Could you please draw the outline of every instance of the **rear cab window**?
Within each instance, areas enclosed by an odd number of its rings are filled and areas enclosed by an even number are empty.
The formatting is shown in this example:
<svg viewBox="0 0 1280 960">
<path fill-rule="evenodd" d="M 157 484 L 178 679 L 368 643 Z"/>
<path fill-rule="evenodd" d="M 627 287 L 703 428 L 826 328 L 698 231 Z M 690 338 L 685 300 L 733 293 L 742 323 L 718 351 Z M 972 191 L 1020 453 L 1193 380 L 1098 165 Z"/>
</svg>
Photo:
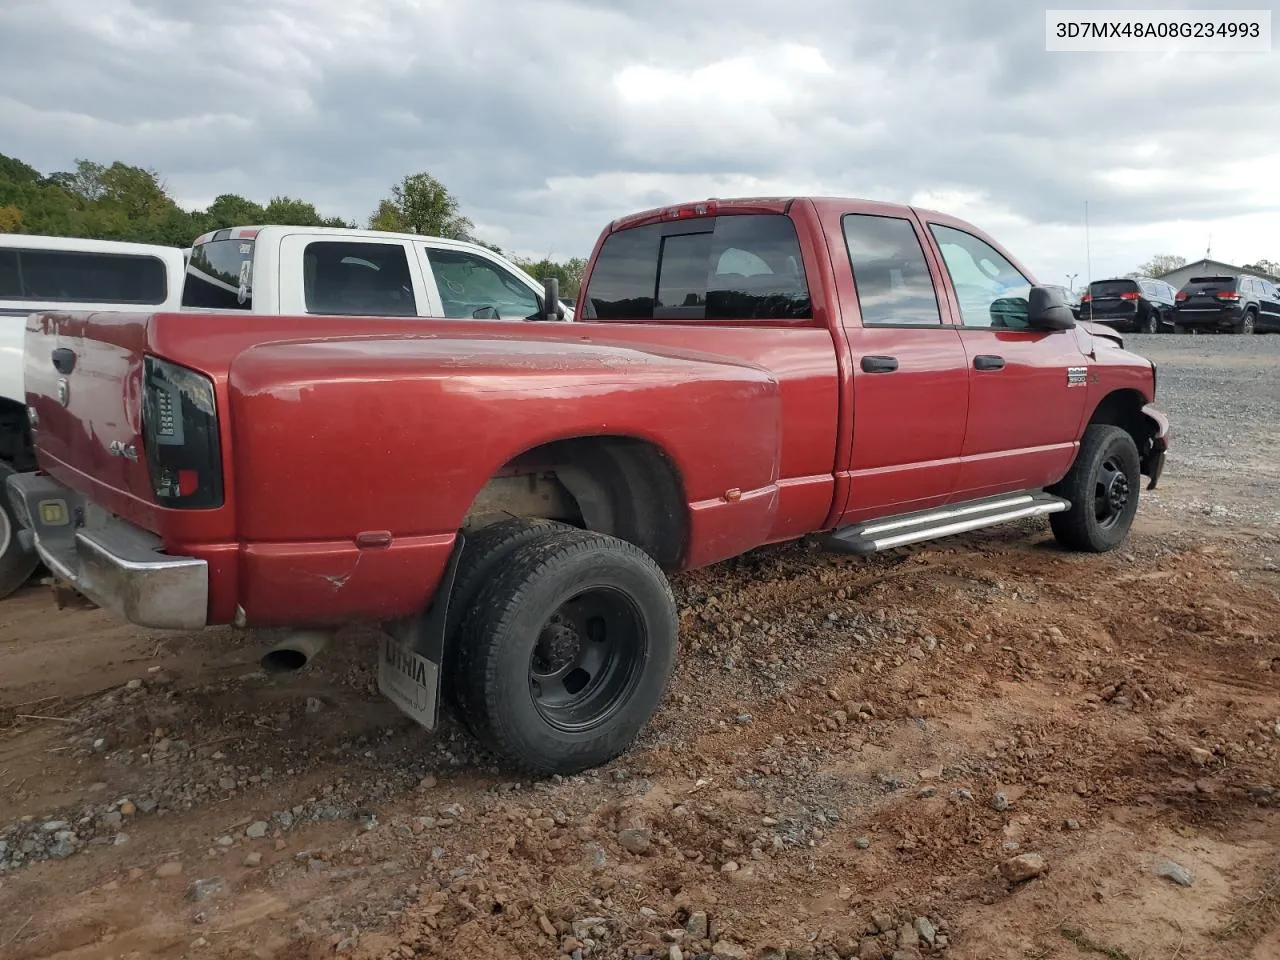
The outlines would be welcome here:
<svg viewBox="0 0 1280 960">
<path fill-rule="evenodd" d="M 253 238 L 232 238 L 229 231 L 219 231 L 211 240 L 194 245 L 187 265 L 182 294 L 182 306 L 247 311 L 252 309 L 252 279 L 255 242 Z"/>
<path fill-rule="evenodd" d="M 795 226 L 785 214 L 731 214 L 651 224 L 619 230 L 606 239 L 596 259 L 583 299 L 584 319 L 629 321 L 716 321 L 807 320 L 813 318 L 810 295 Z"/>
<path fill-rule="evenodd" d="M 0 299 L 13 301 L 135 305 L 152 306 L 164 303 L 168 295 L 168 281 L 166 265 L 160 258 L 143 254 L 127 254 L 66 250 L 19 248 L 0 249 Z"/>
</svg>

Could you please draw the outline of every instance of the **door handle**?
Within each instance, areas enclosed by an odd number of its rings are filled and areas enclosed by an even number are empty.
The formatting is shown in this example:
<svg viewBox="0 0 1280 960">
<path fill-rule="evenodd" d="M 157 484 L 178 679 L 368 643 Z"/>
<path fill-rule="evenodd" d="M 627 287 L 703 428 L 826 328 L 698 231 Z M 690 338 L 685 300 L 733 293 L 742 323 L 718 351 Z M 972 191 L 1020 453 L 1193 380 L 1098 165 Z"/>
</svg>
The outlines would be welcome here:
<svg viewBox="0 0 1280 960">
<path fill-rule="evenodd" d="M 64 375 L 69 375 L 75 367 L 76 359 L 76 355 L 74 351 L 69 348 L 63 347 L 52 350 L 52 361 L 55 368 L 58 372 Z"/>
<path fill-rule="evenodd" d="M 861 360 L 861 369 L 867 373 L 882 373 L 893 372 L 898 369 L 898 361 L 896 357 L 884 356 L 864 356 Z"/>
<path fill-rule="evenodd" d="M 974 358 L 974 366 L 976 370 L 983 371 L 994 371 L 1003 369 L 1005 365 L 1005 361 L 1002 357 L 993 355 L 979 355 Z"/>
</svg>

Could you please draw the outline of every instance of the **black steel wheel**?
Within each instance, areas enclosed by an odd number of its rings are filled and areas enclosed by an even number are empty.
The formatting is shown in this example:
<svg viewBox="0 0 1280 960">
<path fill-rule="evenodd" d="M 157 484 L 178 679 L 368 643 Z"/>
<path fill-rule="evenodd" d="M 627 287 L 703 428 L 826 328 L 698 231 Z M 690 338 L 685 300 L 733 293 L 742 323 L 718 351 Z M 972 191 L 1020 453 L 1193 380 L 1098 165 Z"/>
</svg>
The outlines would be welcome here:
<svg viewBox="0 0 1280 960">
<path fill-rule="evenodd" d="M 1071 502 L 1070 510 L 1050 515 L 1051 528 L 1057 540 L 1068 549 L 1090 552 L 1106 552 L 1120 545 L 1128 535 L 1138 507 L 1141 478 L 1140 458 L 1134 439 L 1120 427 L 1104 424 L 1092 424 L 1087 427 L 1075 460 L 1064 479 L 1048 491 Z"/>
<path fill-rule="evenodd" d="M 675 605 L 667 580 L 653 559 L 632 544 L 595 532 L 554 529 L 537 535 L 513 548 L 474 599 L 464 619 L 458 647 L 458 700 L 466 724 L 480 741 L 508 765 L 536 775 L 576 773 L 611 760 L 629 747 L 659 705 L 674 665 L 677 636 Z"/>
</svg>

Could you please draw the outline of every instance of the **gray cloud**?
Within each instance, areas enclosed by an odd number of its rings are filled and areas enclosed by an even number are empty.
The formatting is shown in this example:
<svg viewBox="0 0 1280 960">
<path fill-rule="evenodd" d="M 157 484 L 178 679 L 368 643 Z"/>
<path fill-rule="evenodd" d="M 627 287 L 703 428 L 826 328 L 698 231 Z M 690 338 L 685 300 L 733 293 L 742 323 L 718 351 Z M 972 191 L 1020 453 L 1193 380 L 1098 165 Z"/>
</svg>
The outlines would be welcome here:
<svg viewBox="0 0 1280 960">
<path fill-rule="evenodd" d="M 397 0 L 243 0 L 181 5 L 162 0 L 12 0 L 0 10 L 0 138 L 5 150 L 46 170 L 69 167 L 78 156 L 157 167 L 181 202 L 203 205 L 219 192 L 303 196 L 327 211 L 362 220 L 401 174 L 426 168 L 444 181 L 493 240 L 528 253 L 586 254 L 607 220 L 638 208 L 711 193 L 816 191 L 905 201 L 920 195 L 958 202 L 1038 269 L 1059 273 L 1080 267 L 1079 223 L 1086 198 L 1097 230 L 1097 270 L 1126 270 L 1151 254 L 1205 235 L 1235 228 L 1240 257 L 1280 256 L 1280 240 L 1267 249 L 1255 215 L 1280 213 L 1280 190 L 1263 171 L 1280 160 L 1280 132 L 1268 119 L 1280 77 L 1273 54 L 1175 56 L 1044 53 L 1044 10 L 1015 0 L 884 0 L 847 6 L 813 0 L 690 3 L 673 0 L 470 0 L 467 4 Z"/>
</svg>

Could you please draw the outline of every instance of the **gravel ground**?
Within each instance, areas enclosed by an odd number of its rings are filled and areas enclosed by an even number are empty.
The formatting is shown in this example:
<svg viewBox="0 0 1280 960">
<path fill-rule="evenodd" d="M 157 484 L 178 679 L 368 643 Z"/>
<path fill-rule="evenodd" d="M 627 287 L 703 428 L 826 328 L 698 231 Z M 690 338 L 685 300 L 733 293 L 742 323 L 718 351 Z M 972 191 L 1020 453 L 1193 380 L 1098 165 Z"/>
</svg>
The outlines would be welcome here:
<svg viewBox="0 0 1280 960">
<path fill-rule="evenodd" d="M 1275 529 L 1280 521 L 1280 336 L 1124 335 L 1127 348 L 1156 362 L 1158 373 L 1156 404 L 1170 416 L 1173 438 L 1165 475 L 1157 491 L 1143 496 L 1146 501 L 1174 514 L 1196 514 L 1215 526 L 1230 524 Z"/>
</svg>

